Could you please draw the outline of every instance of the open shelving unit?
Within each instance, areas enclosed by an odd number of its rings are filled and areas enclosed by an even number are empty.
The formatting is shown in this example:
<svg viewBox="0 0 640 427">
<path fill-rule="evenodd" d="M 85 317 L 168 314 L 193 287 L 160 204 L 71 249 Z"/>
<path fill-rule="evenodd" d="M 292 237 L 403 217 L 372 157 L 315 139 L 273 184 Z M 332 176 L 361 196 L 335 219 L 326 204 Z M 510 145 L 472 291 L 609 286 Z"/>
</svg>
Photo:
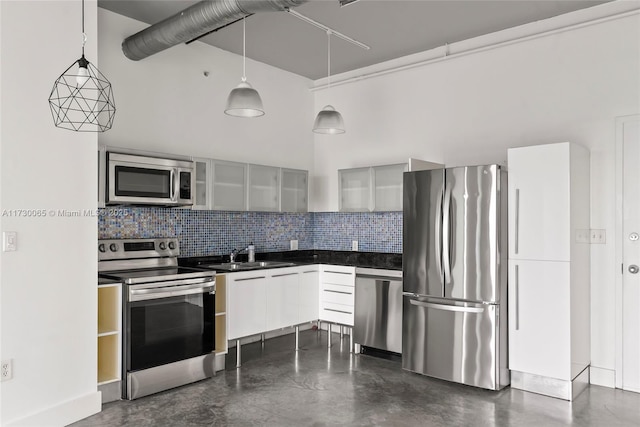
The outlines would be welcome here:
<svg viewBox="0 0 640 427">
<path fill-rule="evenodd" d="M 216 354 L 226 354 L 228 351 L 228 346 L 226 328 L 226 297 L 226 275 L 217 275 L 216 278 L 215 314 L 215 350 Z"/>
<path fill-rule="evenodd" d="M 98 386 L 113 382 L 120 381 L 121 377 L 121 317 L 121 284 L 98 285 L 98 361 L 97 377 Z"/>
</svg>

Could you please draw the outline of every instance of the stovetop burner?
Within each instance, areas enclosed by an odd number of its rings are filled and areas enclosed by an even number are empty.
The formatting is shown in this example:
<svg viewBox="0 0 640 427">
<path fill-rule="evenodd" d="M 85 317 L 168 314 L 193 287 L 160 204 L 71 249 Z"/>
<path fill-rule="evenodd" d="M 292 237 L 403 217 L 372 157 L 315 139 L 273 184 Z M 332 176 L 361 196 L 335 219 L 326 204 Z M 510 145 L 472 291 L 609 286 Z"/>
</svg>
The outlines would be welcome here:
<svg viewBox="0 0 640 427">
<path fill-rule="evenodd" d="M 158 238 L 156 239 L 105 239 L 99 240 L 98 249 L 99 260 L 98 265 L 99 276 L 120 281 L 126 284 L 135 284 L 215 277 L 215 271 L 210 271 L 187 267 L 179 267 L 177 261 L 179 253 L 178 238 Z"/>
</svg>

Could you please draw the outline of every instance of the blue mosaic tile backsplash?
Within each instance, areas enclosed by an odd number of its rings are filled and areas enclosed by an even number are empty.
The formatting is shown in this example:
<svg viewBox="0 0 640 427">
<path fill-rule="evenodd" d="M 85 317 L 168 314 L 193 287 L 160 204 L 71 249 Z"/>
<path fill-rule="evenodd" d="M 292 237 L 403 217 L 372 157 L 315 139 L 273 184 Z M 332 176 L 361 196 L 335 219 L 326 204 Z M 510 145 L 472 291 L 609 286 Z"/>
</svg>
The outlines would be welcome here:
<svg viewBox="0 0 640 427">
<path fill-rule="evenodd" d="M 350 251 L 352 240 L 358 240 L 360 252 L 402 253 L 402 212 L 346 213 L 331 212 L 299 213 L 201 211 L 184 209 L 130 207 L 132 208 L 103 209 L 98 218 L 99 238 L 148 238 L 177 236 L 180 242 L 181 257 L 229 254 L 233 248 L 243 248 L 251 242 L 255 244 L 257 252 L 289 251 L 291 239 L 298 239 L 298 249 L 339 250 Z"/>
</svg>

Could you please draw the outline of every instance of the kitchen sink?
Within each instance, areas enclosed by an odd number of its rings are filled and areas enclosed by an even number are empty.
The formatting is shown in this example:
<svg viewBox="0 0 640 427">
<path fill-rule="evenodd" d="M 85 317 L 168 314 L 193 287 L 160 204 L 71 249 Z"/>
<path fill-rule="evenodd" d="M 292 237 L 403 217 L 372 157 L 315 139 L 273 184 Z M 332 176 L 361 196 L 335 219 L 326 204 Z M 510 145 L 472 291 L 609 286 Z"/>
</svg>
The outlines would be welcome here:
<svg viewBox="0 0 640 427">
<path fill-rule="evenodd" d="M 216 270 L 227 271 L 238 271 L 253 270 L 265 268 L 273 268 L 280 267 L 293 266 L 296 264 L 291 262 L 275 261 L 259 261 L 255 262 L 231 262 L 227 263 L 211 264 L 201 265 L 200 267 L 208 268 Z"/>
</svg>

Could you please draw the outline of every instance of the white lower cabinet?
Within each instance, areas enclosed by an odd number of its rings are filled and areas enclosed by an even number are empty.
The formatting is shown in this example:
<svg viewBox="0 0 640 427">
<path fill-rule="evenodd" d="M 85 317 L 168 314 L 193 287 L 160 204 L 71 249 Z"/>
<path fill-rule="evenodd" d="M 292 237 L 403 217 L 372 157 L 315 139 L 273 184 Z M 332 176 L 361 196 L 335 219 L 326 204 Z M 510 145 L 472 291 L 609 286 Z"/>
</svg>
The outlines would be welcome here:
<svg viewBox="0 0 640 427">
<path fill-rule="evenodd" d="M 318 265 L 262 270 L 247 272 L 230 273 L 226 275 L 226 289 L 228 296 L 228 308 L 226 314 L 228 321 L 228 339 L 232 340 L 313 321 L 318 320 L 319 295 L 318 286 Z"/>
<path fill-rule="evenodd" d="M 298 307 L 298 323 L 303 323 L 319 320 L 319 267 L 316 265 L 311 265 L 309 266 L 301 267 L 299 275 L 299 292 L 298 296 L 299 300 Z"/>
<path fill-rule="evenodd" d="M 267 291 L 265 284 L 267 275 L 265 271 L 233 273 L 227 275 L 227 290 L 229 297 L 229 304 L 227 316 L 228 320 L 228 339 L 232 340 L 239 338 L 264 332 L 266 323 Z"/>
<path fill-rule="evenodd" d="M 266 280 L 266 287 L 267 291 L 266 300 L 266 331 L 282 328 L 298 324 L 298 305 L 299 283 L 299 272 L 295 269 L 280 269 L 271 271 Z"/>
<path fill-rule="evenodd" d="M 320 293 L 319 316 L 320 320 L 337 323 L 342 325 L 353 326 L 354 320 L 354 311 L 355 267 L 346 266 L 322 265 L 320 268 Z"/>
<path fill-rule="evenodd" d="M 570 318 L 570 262 L 516 261 L 512 260 L 509 267 L 510 271 L 509 290 L 509 357 L 511 370 L 568 381 L 572 380 Z"/>
</svg>

